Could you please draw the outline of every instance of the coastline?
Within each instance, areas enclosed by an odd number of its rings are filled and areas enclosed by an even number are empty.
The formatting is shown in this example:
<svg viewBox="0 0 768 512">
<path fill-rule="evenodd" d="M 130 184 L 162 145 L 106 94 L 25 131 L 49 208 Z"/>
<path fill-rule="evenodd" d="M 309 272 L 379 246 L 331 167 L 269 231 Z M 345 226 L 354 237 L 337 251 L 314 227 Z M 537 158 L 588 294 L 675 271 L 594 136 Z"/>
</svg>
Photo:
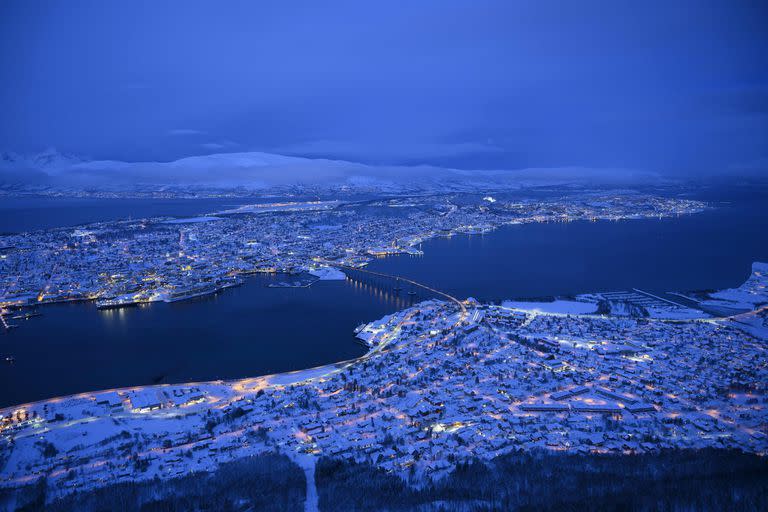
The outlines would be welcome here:
<svg viewBox="0 0 768 512">
<path fill-rule="evenodd" d="M 175 378 L 170 382 L 174 383 L 193 382 L 207 382 L 210 380 L 206 379 L 200 380 L 196 379 L 192 380 Z M 471 237 L 477 237 L 473 234 L 462 234 L 461 236 Z M 354 323 L 350 323 L 350 329 L 354 327 Z M 240 375 L 249 375 L 246 373 L 240 373 Z M 129 384 L 123 387 L 131 387 Z M 513 224 L 518 224 L 520 223 L 514 222 Z M 431 237 L 430 240 L 435 238 L 436 237 Z M 214 294 L 219 293 L 217 290 Z M 266 374 L 273 374 L 270 372 Z M 217 379 L 213 379 L 214 382 Z M 28 401 L 23 403 L 29 403 Z M 44 398 L 41 399 L 44 400 Z M 575 221 L 578 222 L 580 221 Z M 239 377 L 234 377 L 237 378 Z"/>
<path fill-rule="evenodd" d="M 354 404 L 361 397 L 371 398 L 365 390 L 370 387 L 362 377 L 392 382 L 406 360 L 423 359 L 425 363 L 411 363 L 412 372 L 431 360 L 437 363 L 458 347 L 479 344 L 484 358 L 494 358 L 492 347 L 502 348 L 511 341 L 510 334 L 502 334 L 511 321 L 517 326 L 512 332 L 545 332 L 530 322 L 556 322 L 562 325 L 613 322 L 623 326 L 626 321 L 591 315 L 548 314 L 479 304 L 473 301 L 462 301 L 473 312 L 466 318 L 445 302 L 430 300 L 382 319 L 385 335 L 376 346 L 359 358 L 309 369 L 238 380 L 126 388 L 87 393 L 29 404 L 28 408 L 40 412 L 5 434 L 15 438 L 16 450 L 41 436 L 62 450 L 76 439 L 84 439 L 73 450 L 95 450 L 99 453 L 109 453 L 111 434 L 127 428 L 140 434 L 143 444 L 192 435 L 203 459 L 193 465 L 196 471 L 213 471 L 221 462 L 275 450 L 293 456 L 316 456 L 333 447 L 356 461 L 365 453 L 349 450 L 331 425 L 337 424 L 339 428 L 370 428 L 382 421 L 421 425 L 418 430 L 396 427 L 400 435 L 421 437 L 420 431 L 430 423 L 432 433 L 427 439 L 447 441 L 452 437 L 442 437 L 442 432 L 461 432 L 475 424 L 496 432 L 494 425 L 522 418 L 529 422 L 542 413 L 552 422 L 551 412 L 528 411 L 529 406 L 541 407 L 541 399 L 536 397 L 521 401 L 502 395 L 484 398 L 493 412 L 472 420 L 473 393 L 464 394 L 461 388 L 450 387 L 444 392 L 460 393 L 442 398 L 462 411 L 454 422 L 446 422 L 422 410 L 441 406 L 434 399 L 444 393 L 439 387 L 408 385 L 402 399 L 388 398 L 384 411 L 405 411 L 402 416 L 367 412 Z M 588 390 L 597 391 L 596 397 L 617 397 L 622 406 L 597 405 L 580 394 L 570 406 L 571 414 L 600 417 L 608 411 L 652 423 L 676 417 L 676 400 L 666 401 L 665 407 L 646 406 L 623 391 L 610 391 L 616 387 L 598 379 Z M 715 332 L 725 329 L 730 337 L 735 333 L 720 320 L 699 322 L 653 319 L 645 321 L 663 331 Z M 506 453 L 516 446 L 527 451 L 535 448 L 559 450 L 535 441 L 505 441 L 503 449 L 490 442 L 495 435 L 482 442 L 489 455 Z M 300 403 L 307 394 L 335 405 L 326 408 L 321 422 L 312 419 L 311 405 L 309 414 L 301 412 L 307 406 Z M 266 441 L 241 444 L 232 434 L 242 430 L 267 429 Z M 742 449 L 765 451 L 767 441 L 749 435 L 741 432 L 737 440 Z M 670 448 L 683 441 L 670 438 L 659 446 L 634 444 L 630 452 L 653 452 L 662 447 Z M 171 461 L 178 450 L 172 440 L 170 446 L 151 450 L 161 460 Z M 49 482 L 58 489 L 52 496 L 64 496 L 70 493 L 68 480 L 57 476 Z M 77 485 L 79 489 L 100 486 L 87 474 L 99 475 L 100 471 L 88 469 Z M 709 446 L 714 440 L 687 438 L 682 447 Z M 412 393 L 427 396 L 422 406 L 406 406 Z M 709 425 L 700 421 L 707 415 L 693 415 L 691 420 L 700 429 L 711 429 Z M 6 476 L 3 487 L 13 488 L 26 481 Z M 594 356 L 610 365 L 617 361 L 599 349 Z M 620 443 L 607 452 L 597 446 L 598 453 L 627 453 Z M 155 477 L 156 470 L 130 477 L 141 481 Z M 443 474 L 454 466 L 443 461 L 437 474 Z M 579 453 L 591 445 L 578 444 L 569 448 Z M 516 343 L 541 343 L 535 337 L 527 341 L 524 336 Z M 18 461 L 13 457 L 4 471 L 17 466 Z M 391 363 L 382 373 L 374 370 L 387 362 Z M 478 445 L 471 451 L 476 457 L 481 453 Z M 561 337 L 558 343 L 567 345 L 571 341 Z M 368 419 L 371 413 L 378 420 L 372 424 Z M 580 404 L 593 404 L 582 412 Z M 586 434 L 584 440 L 594 439 L 594 434 Z M 80 417 L 70 415 L 82 409 Z M 44 458 L 35 464 L 47 464 Z M 212 418 L 219 418 L 210 427 Z M 164 403 L 156 402 L 161 395 Z M 271 405 L 277 399 L 281 405 Z"/>
</svg>

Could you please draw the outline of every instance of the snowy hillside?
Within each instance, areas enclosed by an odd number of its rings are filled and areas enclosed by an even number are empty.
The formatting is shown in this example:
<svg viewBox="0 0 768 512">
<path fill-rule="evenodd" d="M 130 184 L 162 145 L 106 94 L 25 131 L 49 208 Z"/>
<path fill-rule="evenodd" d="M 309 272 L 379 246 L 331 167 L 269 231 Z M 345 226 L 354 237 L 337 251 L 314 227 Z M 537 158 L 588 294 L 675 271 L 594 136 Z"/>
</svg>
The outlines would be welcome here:
<svg viewBox="0 0 768 512">
<path fill-rule="evenodd" d="M 708 300 L 705 300 L 702 304 L 709 306 L 720 307 L 736 310 L 743 310 L 750 311 L 756 309 L 762 305 L 768 304 L 768 289 L 766 286 L 768 279 L 768 263 L 762 262 L 754 262 L 752 265 L 752 272 L 747 280 L 737 288 L 728 289 L 711 293 Z"/>
<path fill-rule="evenodd" d="M 548 169 L 529 169 L 506 171 L 462 170 L 429 166 L 375 166 L 346 161 L 297 157 L 258 152 L 224 153 L 189 157 L 169 162 L 130 162 L 107 160 L 86 160 L 49 150 L 41 154 L 25 157 L 9 153 L 0 153 L 0 187 L 42 186 L 55 189 L 124 190 L 134 188 L 184 187 L 191 188 L 242 188 L 252 190 L 298 185 L 365 190 L 396 191 L 436 190 L 463 191 L 516 188 L 533 185 L 598 184 L 625 185 L 649 181 L 653 174 L 601 169 L 564 168 Z"/>
</svg>

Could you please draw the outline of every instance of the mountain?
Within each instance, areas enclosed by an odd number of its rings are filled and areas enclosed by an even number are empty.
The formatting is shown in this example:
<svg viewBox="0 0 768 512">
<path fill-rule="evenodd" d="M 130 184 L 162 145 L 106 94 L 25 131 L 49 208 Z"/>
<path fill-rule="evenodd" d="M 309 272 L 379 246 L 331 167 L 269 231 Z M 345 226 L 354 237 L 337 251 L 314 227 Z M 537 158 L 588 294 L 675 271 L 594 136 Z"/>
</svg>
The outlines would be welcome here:
<svg viewBox="0 0 768 512">
<path fill-rule="evenodd" d="M 134 189 L 188 188 L 193 189 L 235 189 L 260 190 L 300 185 L 318 187 L 389 191 L 444 190 L 483 190 L 541 185 L 593 184 L 627 185 L 647 182 L 658 178 L 648 173 L 608 169 L 564 168 L 512 170 L 463 170 L 430 166 L 376 166 L 340 160 L 316 159 L 257 152 L 223 153 L 188 157 L 169 162 L 130 162 L 107 160 L 89 160 L 48 150 L 38 155 L 22 156 L 11 153 L 0 153 L 0 185 L 6 187 L 40 186 L 58 190 L 87 190 L 124 191 Z"/>
<path fill-rule="evenodd" d="M 21 155 L 17 153 L 9 152 L 0 152 L 0 169 L 4 170 L 9 169 L 24 169 L 49 170 L 67 167 L 78 164 L 83 163 L 85 160 L 75 155 L 62 153 L 53 148 L 49 148 L 40 153 L 32 155 Z"/>
<path fill-rule="evenodd" d="M 46 185 L 50 180 L 50 173 L 56 169 L 65 168 L 85 162 L 84 160 L 74 155 L 60 153 L 52 147 L 40 153 L 32 155 L 22 155 L 17 153 L 0 151 L 0 185 L 10 185 L 14 184 L 25 185 Z"/>
</svg>

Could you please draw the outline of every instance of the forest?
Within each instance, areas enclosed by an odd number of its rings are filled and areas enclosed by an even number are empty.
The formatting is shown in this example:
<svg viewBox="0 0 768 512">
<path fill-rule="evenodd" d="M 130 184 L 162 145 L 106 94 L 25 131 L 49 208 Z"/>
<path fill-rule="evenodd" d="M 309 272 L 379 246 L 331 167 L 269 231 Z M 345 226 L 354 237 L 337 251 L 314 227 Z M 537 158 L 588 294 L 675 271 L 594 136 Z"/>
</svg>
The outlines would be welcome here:
<svg viewBox="0 0 768 512">
<path fill-rule="evenodd" d="M 373 464 L 323 457 L 318 460 L 315 475 L 320 511 L 360 511 L 383 510 L 393 512 L 580 511 L 743 511 L 768 510 L 768 462 L 765 457 L 733 450 L 708 449 L 704 450 L 673 450 L 656 453 L 629 455 L 588 455 L 545 452 L 517 452 L 500 456 L 490 461 L 472 460 L 461 463 L 447 476 L 435 479 L 412 472 L 405 478 L 383 471 Z M 174 512 L 187 511 L 276 512 L 304 510 L 306 482 L 303 470 L 285 455 L 271 454 L 248 458 L 224 464 L 214 473 L 193 473 L 177 479 L 118 484 L 52 501 L 47 499 L 45 478 L 23 490 L 13 509 L 26 512 L 42 510 L 57 512 L 73 511 L 96 512 L 107 511 Z M 11 495 L 0 493 L 0 509 Z"/>
<path fill-rule="evenodd" d="M 306 482 L 303 470 L 284 455 L 268 454 L 246 458 L 223 464 L 217 471 L 210 473 L 192 473 L 186 476 L 170 480 L 152 480 L 134 483 L 120 483 L 88 492 L 79 493 L 47 503 L 46 483 L 43 478 L 35 485 L 27 488 L 21 495 L 16 510 L 20 512 L 44 511 L 57 512 L 73 511 L 92 512 L 126 512 L 131 511 L 154 512 L 211 511 L 231 512 L 252 510 L 275 512 L 304 511 Z M 3 497 L 0 493 L 0 509 L 3 508 Z"/>
<path fill-rule="evenodd" d="M 410 484 L 373 466 L 324 458 L 317 464 L 316 477 L 321 510 L 453 511 L 457 512 L 492 511 L 604 511 L 608 510 L 637 511 L 741 511 L 768 510 L 768 463 L 764 457 L 733 451 L 711 450 L 679 450 L 637 455 L 584 455 L 522 452 L 503 455 L 489 462 L 474 461 L 460 465 L 448 476 L 435 482 L 413 477 Z"/>
</svg>

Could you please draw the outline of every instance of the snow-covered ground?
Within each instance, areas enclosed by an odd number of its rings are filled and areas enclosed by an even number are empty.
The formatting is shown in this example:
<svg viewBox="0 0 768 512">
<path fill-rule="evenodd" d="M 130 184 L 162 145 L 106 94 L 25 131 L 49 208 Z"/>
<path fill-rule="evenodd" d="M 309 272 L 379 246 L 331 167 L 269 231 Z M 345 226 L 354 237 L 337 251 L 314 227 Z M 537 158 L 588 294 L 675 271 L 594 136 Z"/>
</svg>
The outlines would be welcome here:
<svg viewBox="0 0 768 512">
<path fill-rule="evenodd" d="M 754 262 L 752 266 L 752 272 L 747 281 L 737 288 L 719 291 L 711 294 L 709 299 L 702 302 L 703 306 L 723 307 L 736 310 L 751 310 L 760 305 L 768 303 L 768 263 L 760 262 Z"/>
<path fill-rule="evenodd" d="M 693 309 L 685 305 L 663 297 L 658 294 L 652 293 L 638 289 L 627 291 L 604 292 L 582 296 L 601 301 L 611 316 L 623 317 L 645 317 L 670 320 L 689 320 L 709 318 L 710 314 L 698 309 Z"/>
<path fill-rule="evenodd" d="M 218 221 L 223 220 L 219 217 L 205 216 L 200 216 L 198 217 L 184 218 L 172 219 L 163 222 L 166 224 L 177 224 L 196 223 Z"/>
<path fill-rule="evenodd" d="M 317 277 L 321 280 L 346 280 L 346 275 L 342 271 L 334 268 L 328 267 L 319 267 L 321 268 L 310 269 L 309 274 Z"/>
<path fill-rule="evenodd" d="M 215 213 L 222 214 L 253 214 L 274 212 L 287 211 L 307 211 L 326 210 L 334 208 L 340 205 L 341 201 L 331 201 L 288 202 L 280 203 L 263 203 L 243 205 L 235 208 L 221 211 Z"/>
<path fill-rule="evenodd" d="M 559 304 L 554 312 L 481 304 L 469 299 L 460 304 L 429 300 L 365 325 L 359 332 L 369 334 L 370 351 L 358 360 L 288 373 L 231 381 L 152 386 L 87 393 L 0 410 L 0 431 L 5 462 L 0 471 L 0 487 L 21 488 L 45 476 L 52 497 L 117 482 L 171 478 L 193 471 L 209 471 L 232 459 L 279 450 L 297 460 L 311 479 L 314 458 L 322 455 L 372 462 L 397 475 L 414 473 L 439 478 L 460 462 L 474 457 L 489 458 L 515 450 L 554 450 L 581 453 L 634 453 L 676 448 L 724 447 L 759 453 L 768 451 L 768 408 L 768 366 L 764 343 L 733 320 L 665 320 L 574 314 L 581 306 Z M 764 309 L 740 319 L 754 328 L 765 325 Z M 315 493 L 308 479 L 307 511 L 315 508 Z M 605 415 L 612 417 L 610 430 L 605 429 Z"/>
<path fill-rule="evenodd" d="M 317 459 L 310 455 L 303 455 L 299 456 L 295 456 L 294 461 L 304 470 L 306 482 L 305 512 L 319 512 L 319 498 L 316 486 L 315 477 L 315 471 Z"/>
<path fill-rule="evenodd" d="M 537 302 L 505 301 L 502 302 L 502 307 L 527 311 L 543 313 L 578 314 L 591 314 L 597 312 L 597 304 L 593 302 L 589 302 L 562 300 L 557 300 L 550 302 Z"/>
<path fill-rule="evenodd" d="M 683 307 L 678 308 L 658 307 L 650 306 L 645 308 L 651 318 L 675 320 L 687 320 L 704 318 L 708 318 L 710 315 L 702 311 Z"/>
</svg>

